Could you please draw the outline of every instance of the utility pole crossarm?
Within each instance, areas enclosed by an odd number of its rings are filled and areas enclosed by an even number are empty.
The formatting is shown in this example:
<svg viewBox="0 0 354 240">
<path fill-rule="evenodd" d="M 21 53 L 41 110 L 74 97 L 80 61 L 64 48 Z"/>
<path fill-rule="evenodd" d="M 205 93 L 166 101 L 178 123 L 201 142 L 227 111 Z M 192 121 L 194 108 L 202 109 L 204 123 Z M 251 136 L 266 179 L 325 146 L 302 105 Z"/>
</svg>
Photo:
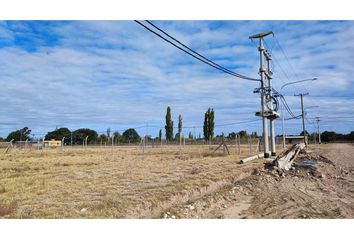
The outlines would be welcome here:
<svg viewBox="0 0 354 240">
<path fill-rule="evenodd" d="M 304 96 L 309 95 L 308 91 L 307 93 L 304 93 L 294 94 L 294 96 Z"/>
<path fill-rule="evenodd" d="M 249 37 L 250 39 L 261 38 L 262 38 L 271 34 L 274 36 L 274 33 L 271 31 L 267 32 L 264 32 L 253 35 Z"/>
</svg>

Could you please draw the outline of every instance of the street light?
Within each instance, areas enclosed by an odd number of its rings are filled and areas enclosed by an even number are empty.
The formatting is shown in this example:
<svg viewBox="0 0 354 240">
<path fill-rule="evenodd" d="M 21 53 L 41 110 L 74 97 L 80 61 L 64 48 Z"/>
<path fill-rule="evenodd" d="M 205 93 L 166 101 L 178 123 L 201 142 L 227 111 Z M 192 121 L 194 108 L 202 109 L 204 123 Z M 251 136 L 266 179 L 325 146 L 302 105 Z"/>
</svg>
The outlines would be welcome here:
<svg viewBox="0 0 354 240">
<path fill-rule="evenodd" d="M 291 82 L 287 83 L 281 86 L 283 87 L 279 88 L 282 90 L 285 86 L 291 85 L 297 83 L 299 83 L 307 81 L 314 81 L 319 79 L 317 78 L 309 78 L 311 79 L 307 79 Z"/>
<path fill-rule="evenodd" d="M 286 83 L 283 85 L 282 85 L 280 89 L 282 90 L 285 87 L 293 84 L 309 81 L 314 81 L 319 79 L 315 77 L 316 78 L 311 78 L 297 81 Z M 285 135 L 284 122 L 283 105 L 281 102 L 281 107 L 282 123 L 282 130 L 283 146 L 283 150 L 285 147 Z M 281 92 L 280 94 L 283 96 L 283 95 Z M 305 132 L 304 133 L 305 135 Z"/>
</svg>

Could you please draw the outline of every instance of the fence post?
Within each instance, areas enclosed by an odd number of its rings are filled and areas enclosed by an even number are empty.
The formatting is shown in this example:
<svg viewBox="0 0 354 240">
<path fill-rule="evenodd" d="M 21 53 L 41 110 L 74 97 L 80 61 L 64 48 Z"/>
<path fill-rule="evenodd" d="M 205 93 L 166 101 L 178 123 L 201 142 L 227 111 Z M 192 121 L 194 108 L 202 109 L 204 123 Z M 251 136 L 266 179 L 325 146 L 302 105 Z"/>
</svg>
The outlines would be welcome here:
<svg viewBox="0 0 354 240">
<path fill-rule="evenodd" d="M 65 137 L 63 137 L 61 143 L 62 147 L 61 145 L 62 151 L 64 151 L 64 143 Z"/>
<path fill-rule="evenodd" d="M 87 147 L 88 136 L 86 136 L 85 141 L 85 149 L 86 151 Z"/>
<path fill-rule="evenodd" d="M 112 135 L 112 154 L 114 150 L 114 135 Z"/>
</svg>

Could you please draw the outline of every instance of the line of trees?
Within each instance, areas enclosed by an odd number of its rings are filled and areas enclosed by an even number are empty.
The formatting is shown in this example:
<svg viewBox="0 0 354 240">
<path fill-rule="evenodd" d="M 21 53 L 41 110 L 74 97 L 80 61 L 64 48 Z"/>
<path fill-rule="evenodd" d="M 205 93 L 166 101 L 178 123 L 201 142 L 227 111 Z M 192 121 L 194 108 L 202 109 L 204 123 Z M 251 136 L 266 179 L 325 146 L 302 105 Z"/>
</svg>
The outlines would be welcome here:
<svg viewBox="0 0 354 240">
<path fill-rule="evenodd" d="M 352 131 L 348 134 L 343 134 L 337 133 L 333 131 L 325 131 L 321 133 L 321 141 L 323 142 L 327 142 L 344 141 L 354 141 L 354 131 Z"/>
<path fill-rule="evenodd" d="M 88 143 L 93 144 L 106 143 L 110 144 L 113 135 L 115 143 L 135 143 L 140 142 L 141 138 L 134 128 L 130 128 L 124 131 L 122 135 L 116 131 L 109 137 L 105 134 L 98 135 L 96 131 L 86 128 L 78 129 L 72 132 L 67 128 L 60 128 L 50 132 L 45 135 L 45 140 L 52 140 L 50 139 L 60 140 L 65 136 L 64 143 L 67 145 L 71 144 L 71 140 L 74 145 L 78 144 L 82 144 L 84 139 L 88 136 Z M 354 142 L 354 130 L 348 134 L 342 134 L 331 131 L 325 131 L 321 133 L 321 142 Z M 16 141 L 20 141 L 33 140 L 30 128 L 25 127 L 23 128 L 12 132 L 4 139 L 0 137 L 0 141 L 10 141 L 13 139 Z M 248 133 L 244 130 L 237 132 L 232 132 L 225 136 L 226 139 L 233 140 L 238 135 L 242 138 L 252 137 L 257 138 L 258 137 L 257 132 Z M 306 133 L 310 141 L 318 140 L 318 136 L 317 133 Z M 162 141 L 162 131 L 160 128 L 158 137 L 153 138 L 150 136 L 145 136 L 150 140 Z M 201 139 L 201 136 L 195 137 L 190 131 L 187 138 L 192 139 Z M 179 127 L 179 131 L 173 140 L 179 140 L 179 134 L 183 130 Z M 212 138 L 221 138 L 223 135 L 218 135 Z M 180 121 L 182 127 L 182 117 L 179 117 Z M 303 135 L 302 131 L 299 135 Z M 279 134 L 277 137 L 281 137 Z M 204 140 L 206 140 L 204 135 Z"/>
<path fill-rule="evenodd" d="M 82 144 L 85 138 L 88 136 L 88 143 L 107 143 L 114 137 L 115 142 L 126 143 L 134 143 L 139 142 L 141 138 L 134 128 L 130 128 L 126 130 L 121 134 L 117 131 L 112 134 L 110 128 L 107 129 L 106 134 L 102 134 L 98 135 L 97 131 L 86 128 L 82 128 L 71 132 L 68 128 L 59 128 L 46 134 L 44 139 L 49 140 L 53 139 L 60 140 L 65 137 L 64 144 Z M 173 135 L 174 125 L 171 114 L 171 108 L 169 105 L 166 110 L 165 123 L 165 134 L 167 142 L 178 141 L 182 135 L 183 125 L 183 120 L 180 113 L 178 117 L 178 131 L 175 136 Z M 214 119 L 214 112 L 213 108 L 208 108 L 204 115 L 203 132 L 203 140 L 211 142 L 214 137 L 215 120 Z M 321 140 L 324 142 L 347 141 L 354 141 L 354 130 L 348 134 L 340 134 L 333 131 L 324 131 L 321 135 Z M 23 128 L 12 132 L 6 137 L 6 141 L 10 141 L 13 139 L 16 141 L 21 141 L 32 140 L 31 131 L 27 126 Z M 235 139 L 236 135 L 238 135 L 242 138 L 249 137 L 258 137 L 257 132 L 253 132 L 249 135 L 245 130 L 237 132 L 232 132 L 225 136 L 228 139 Z M 318 139 L 317 133 L 311 133 L 313 134 L 306 133 L 310 140 Z M 201 135 L 197 136 L 193 136 L 192 132 L 189 132 L 188 137 L 190 139 L 201 139 Z M 160 129 L 158 135 L 155 139 L 161 141 L 162 137 L 162 129 Z M 145 136 L 149 139 L 152 139 L 151 136 Z M 299 135 L 303 135 L 302 131 Z M 215 137 L 222 137 L 220 135 Z"/>
<path fill-rule="evenodd" d="M 178 131 L 175 136 L 173 135 L 174 123 L 172 120 L 171 112 L 171 108 L 172 107 L 168 106 L 166 111 L 165 122 L 165 134 L 167 141 L 171 141 L 170 142 L 174 140 L 179 141 L 182 136 L 183 124 L 183 120 L 181 114 L 179 114 L 178 119 Z M 210 141 L 213 139 L 214 135 L 214 129 L 215 125 L 214 118 L 214 111 L 211 107 L 206 111 L 205 115 L 203 127 L 203 132 L 204 138 L 206 141 Z M 189 131 L 188 138 L 190 139 L 197 138 L 190 132 Z M 161 130 L 160 129 L 159 136 L 159 140 L 161 140 L 161 136 L 162 136 Z"/>
<path fill-rule="evenodd" d="M 115 142 L 128 143 L 133 143 L 140 142 L 141 138 L 135 129 L 131 128 L 124 131 L 122 135 L 118 132 L 114 132 L 110 137 L 110 130 L 107 131 L 107 135 L 103 134 L 99 135 L 96 131 L 91 129 L 85 128 L 78 129 L 74 131 L 71 131 L 67 128 L 59 128 L 49 132 L 45 135 L 44 139 L 47 140 L 55 139 L 56 140 L 62 140 L 64 137 L 64 143 L 67 145 L 72 144 L 76 145 L 78 144 L 82 144 L 85 138 L 88 137 L 88 144 L 101 143 L 99 142 L 105 143 L 110 142 L 112 138 L 113 135 Z M 10 142 L 13 138 L 15 141 L 19 141 L 34 140 L 30 133 L 31 133 L 31 129 L 27 127 L 9 133 L 5 140 Z"/>
</svg>

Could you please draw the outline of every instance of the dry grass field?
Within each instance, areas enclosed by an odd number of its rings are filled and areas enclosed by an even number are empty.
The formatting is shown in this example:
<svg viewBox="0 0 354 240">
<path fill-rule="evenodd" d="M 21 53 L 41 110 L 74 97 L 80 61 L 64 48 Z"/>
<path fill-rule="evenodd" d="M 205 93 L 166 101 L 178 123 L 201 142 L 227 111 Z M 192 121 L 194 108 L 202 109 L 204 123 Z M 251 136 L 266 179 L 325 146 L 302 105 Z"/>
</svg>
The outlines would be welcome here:
<svg viewBox="0 0 354 240">
<path fill-rule="evenodd" d="M 164 210 L 178 204 L 192 200 L 214 190 L 251 174 L 254 169 L 264 166 L 261 161 L 257 161 L 243 165 L 238 164 L 240 159 L 249 155 L 248 147 L 243 145 L 241 155 L 237 155 L 235 147 L 230 146 L 230 155 L 223 156 L 221 151 L 212 156 L 210 146 L 186 146 L 182 148 L 175 146 L 160 146 L 156 148 L 145 148 L 144 153 L 138 146 L 130 147 L 101 148 L 89 146 L 86 150 L 80 147 L 60 149 L 46 149 L 42 150 L 30 149 L 13 149 L 7 154 L 2 154 L 0 158 L 0 217 L 5 218 L 160 218 Z"/>
<path fill-rule="evenodd" d="M 352 218 L 354 214 L 353 176 L 354 172 L 354 144 L 324 144 L 320 146 L 310 146 L 305 154 L 299 155 L 298 163 L 309 158 L 318 165 L 317 169 L 295 168 L 284 173 L 266 169 L 263 158 L 239 165 L 240 160 L 252 154 L 246 145 L 242 146 L 240 155 L 234 146 L 229 146 L 231 155 L 223 155 L 221 150 L 211 155 L 216 146 L 199 145 L 181 147 L 174 145 L 154 147 L 149 146 L 143 150 L 136 146 L 102 147 L 66 147 L 64 151 L 60 149 L 14 149 L 0 157 L 0 218 Z"/>
</svg>

